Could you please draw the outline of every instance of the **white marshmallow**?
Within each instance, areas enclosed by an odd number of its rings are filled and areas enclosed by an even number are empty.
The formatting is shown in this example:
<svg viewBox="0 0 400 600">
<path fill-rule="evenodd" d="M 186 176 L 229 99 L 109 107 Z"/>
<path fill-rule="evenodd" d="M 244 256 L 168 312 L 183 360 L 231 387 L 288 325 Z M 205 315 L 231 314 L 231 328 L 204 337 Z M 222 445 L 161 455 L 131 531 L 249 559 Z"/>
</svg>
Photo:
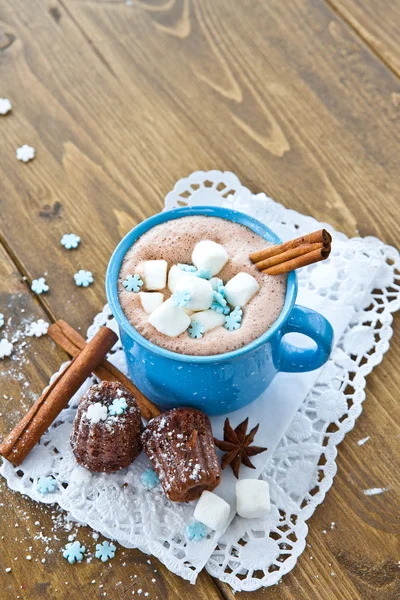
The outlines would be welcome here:
<svg viewBox="0 0 400 600">
<path fill-rule="evenodd" d="M 213 276 L 220 272 L 228 260 L 228 254 L 223 246 L 211 240 L 203 240 L 196 244 L 192 254 L 192 263 L 200 270 L 209 270 Z"/>
<path fill-rule="evenodd" d="M 175 288 L 175 292 L 186 291 L 190 294 L 191 299 L 187 304 L 185 308 L 196 311 L 205 310 L 210 308 L 213 298 L 212 294 L 213 292 L 211 285 L 209 281 L 198 277 L 194 277 L 189 275 L 189 276 L 179 278 Z"/>
<path fill-rule="evenodd" d="M 163 303 L 164 299 L 164 294 L 157 292 L 139 292 L 141 303 L 144 310 L 147 314 L 150 314 Z"/>
<path fill-rule="evenodd" d="M 168 278 L 168 287 L 172 294 L 173 293 L 174 293 L 176 286 L 177 283 L 180 278 L 186 276 L 195 276 L 195 273 L 185 271 L 181 269 L 176 265 L 173 265 L 169 271 Z"/>
<path fill-rule="evenodd" d="M 204 328 L 204 333 L 215 328 L 215 327 L 224 325 L 225 319 L 225 315 L 218 313 L 210 308 L 209 310 L 199 312 L 191 314 L 191 321 L 200 322 Z"/>
<path fill-rule="evenodd" d="M 170 298 L 168 299 L 150 314 L 148 321 L 159 332 L 170 337 L 176 337 L 185 331 L 190 326 L 191 322 L 190 318 L 182 308 L 174 306 Z"/>
<path fill-rule="evenodd" d="M 136 267 L 136 272 L 143 277 L 144 285 L 146 290 L 160 290 L 166 288 L 167 264 L 166 260 L 149 260 L 141 263 Z"/>
<path fill-rule="evenodd" d="M 230 513 L 230 507 L 227 502 L 212 492 L 204 491 L 203 492 L 195 508 L 194 514 L 194 518 L 208 527 L 216 531 L 223 530 L 226 526 L 228 522 Z"/>
<path fill-rule="evenodd" d="M 228 303 L 233 307 L 238 306 L 242 307 L 259 291 L 259 285 L 255 278 L 246 272 L 240 272 L 227 282 L 224 288 L 225 290 L 225 297 Z"/>
<path fill-rule="evenodd" d="M 236 482 L 236 510 L 239 515 L 244 518 L 261 518 L 266 516 L 270 511 L 270 501 L 269 486 L 266 481 L 258 479 L 243 479 Z"/>
</svg>

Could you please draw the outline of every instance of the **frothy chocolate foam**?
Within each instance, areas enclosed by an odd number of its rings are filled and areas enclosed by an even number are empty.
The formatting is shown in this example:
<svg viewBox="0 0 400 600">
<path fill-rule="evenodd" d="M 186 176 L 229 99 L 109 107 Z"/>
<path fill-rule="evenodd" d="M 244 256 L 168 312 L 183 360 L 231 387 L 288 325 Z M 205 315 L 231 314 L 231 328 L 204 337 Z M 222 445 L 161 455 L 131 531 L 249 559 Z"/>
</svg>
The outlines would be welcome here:
<svg viewBox="0 0 400 600">
<path fill-rule="evenodd" d="M 233 351 L 253 341 L 269 329 L 279 315 L 283 307 L 286 290 L 286 275 L 273 276 L 260 273 L 249 259 L 249 253 L 268 247 L 268 242 L 244 226 L 221 218 L 202 216 L 184 217 L 166 222 L 155 227 L 147 232 L 137 240 L 124 257 L 119 275 L 119 296 L 121 305 L 130 322 L 140 334 L 158 346 L 177 353 L 193 355 L 212 355 Z M 218 275 L 225 283 L 238 273 L 244 271 L 255 277 L 261 289 L 243 309 L 243 318 L 240 329 L 231 332 L 220 326 L 205 333 L 201 339 L 193 339 L 185 332 L 174 339 L 160 333 L 148 323 L 148 315 L 144 312 L 138 294 L 126 291 L 122 284 L 127 275 L 134 275 L 136 267 L 143 260 L 165 259 L 168 263 L 168 267 L 178 263 L 191 264 L 191 256 L 195 244 L 205 239 L 212 240 L 223 245 L 229 256 L 228 262 Z M 170 295 L 169 289 L 164 289 L 165 301 Z"/>
</svg>

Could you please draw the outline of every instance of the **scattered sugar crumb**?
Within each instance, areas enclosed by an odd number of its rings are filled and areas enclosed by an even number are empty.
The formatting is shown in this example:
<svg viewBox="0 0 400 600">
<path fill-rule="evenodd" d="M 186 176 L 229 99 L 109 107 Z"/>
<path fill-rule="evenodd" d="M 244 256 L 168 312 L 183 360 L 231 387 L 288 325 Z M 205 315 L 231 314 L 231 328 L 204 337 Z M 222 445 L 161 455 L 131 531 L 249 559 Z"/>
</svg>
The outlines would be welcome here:
<svg viewBox="0 0 400 600">
<path fill-rule="evenodd" d="M 321 532 L 326 535 L 328 533 L 326 532 L 328 531 L 324 530 Z"/>
<path fill-rule="evenodd" d="M 369 442 L 370 436 L 368 436 L 364 438 L 357 441 L 357 444 L 360 446 L 364 445 L 368 440 Z"/>
<path fill-rule="evenodd" d="M 33 560 L 32 559 L 31 555 L 27 555 L 26 558 L 26 560 L 31 561 L 29 560 Z"/>
<path fill-rule="evenodd" d="M 0 359 L 2 359 L 11 355 L 13 351 L 13 343 L 9 342 L 6 338 L 3 338 L 0 342 Z"/>
<path fill-rule="evenodd" d="M 331 522 L 331 524 L 330 528 L 333 529 L 334 529 L 334 528 L 336 524 L 335 522 Z"/>
<path fill-rule="evenodd" d="M 12 106 L 10 100 L 6 98 L 0 98 L 0 115 L 5 115 L 12 110 Z"/>
<path fill-rule="evenodd" d="M 9 567 L 5 569 L 6 574 L 7 573 L 11 572 L 11 568 Z"/>
<path fill-rule="evenodd" d="M 388 491 L 388 488 L 369 488 L 371 489 L 367 489 L 363 490 L 363 493 L 368 496 L 376 495 L 384 493 L 384 492 Z"/>
</svg>

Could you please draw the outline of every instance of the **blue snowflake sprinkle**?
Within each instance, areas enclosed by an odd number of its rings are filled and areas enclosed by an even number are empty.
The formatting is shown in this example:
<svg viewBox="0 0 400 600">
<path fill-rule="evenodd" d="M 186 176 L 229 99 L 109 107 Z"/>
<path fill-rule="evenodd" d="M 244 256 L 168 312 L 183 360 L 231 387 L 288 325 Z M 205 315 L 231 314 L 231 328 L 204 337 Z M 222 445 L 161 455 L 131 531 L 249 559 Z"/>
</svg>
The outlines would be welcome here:
<svg viewBox="0 0 400 600">
<path fill-rule="evenodd" d="M 75 274 L 74 275 L 75 282 L 77 286 L 88 287 L 94 280 L 92 273 L 88 271 L 81 269 Z"/>
<path fill-rule="evenodd" d="M 108 412 L 112 415 L 120 415 L 124 413 L 127 409 L 128 405 L 125 398 L 116 398 L 108 408 Z"/>
<path fill-rule="evenodd" d="M 230 313 L 230 309 L 229 306 L 222 306 L 216 302 L 213 302 L 211 305 L 211 309 L 220 314 L 228 315 Z"/>
<path fill-rule="evenodd" d="M 186 527 L 186 533 L 189 540 L 199 541 L 205 537 L 206 537 L 207 533 L 207 529 L 206 529 L 205 525 L 199 522 L 195 521 L 195 522 L 191 524 Z"/>
<path fill-rule="evenodd" d="M 153 469 L 150 468 L 146 470 L 141 474 L 141 482 L 143 486 L 149 489 L 152 489 L 158 485 L 159 485 L 160 481 L 156 473 Z"/>
<path fill-rule="evenodd" d="M 225 288 L 222 281 L 221 279 L 221 284 L 218 284 L 217 287 L 217 291 L 224 299 L 225 297 Z"/>
<path fill-rule="evenodd" d="M 213 291 L 213 302 L 219 304 L 220 306 L 225 307 L 227 304 L 227 302 L 221 293 L 217 291 Z"/>
<path fill-rule="evenodd" d="M 79 541 L 75 541 L 70 543 L 66 544 L 65 548 L 63 551 L 63 557 L 67 559 L 70 564 L 77 562 L 82 562 L 83 558 L 86 548 L 81 545 Z"/>
<path fill-rule="evenodd" d="M 196 276 L 203 279 L 207 279 L 208 280 L 212 278 L 212 274 L 210 270 L 206 269 L 201 269 L 196 272 Z"/>
<path fill-rule="evenodd" d="M 195 266 L 186 264 L 178 263 L 177 266 L 180 270 L 187 272 L 191 272 L 193 273 L 197 272 L 197 268 Z"/>
<path fill-rule="evenodd" d="M 46 494 L 55 492 L 58 488 L 58 486 L 57 482 L 53 477 L 49 476 L 47 477 L 42 477 L 38 479 L 37 485 L 37 489 L 40 493 L 45 495 Z"/>
<path fill-rule="evenodd" d="M 242 318 L 242 311 L 240 307 L 236 307 L 230 314 L 225 317 L 225 322 L 224 327 L 230 331 L 233 331 L 239 329 L 240 327 L 241 322 Z"/>
<path fill-rule="evenodd" d="M 194 320 L 189 328 L 188 331 L 190 337 L 196 339 L 202 338 L 202 337 L 204 333 L 204 327 L 202 323 Z"/>
<path fill-rule="evenodd" d="M 4 314 L 2 313 L 0 313 L 0 326 L 1 328 L 4 324 Z"/>
<path fill-rule="evenodd" d="M 115 557 L 116 546 L 112 543 L 105 541 L 100 544 L 96 544 L 96 549 L 95 556 L 103 562 L 107 562 L 110 558 L 111 559 Z"/>
<path fill-rule="evenodd" d="M 219 288 L 222 287 L 223 287 L 223 280 L 215 277 L 215 282 L 213 286 L 213 289 L 217 291 L 219 291 Z"/>
<path fill-rule="evenodd" d="M 233 315 L 238 318 L 239 321 L 243 320 L 242 319 L 243 312 L 241 308 L 238 306 L 237 305 L 231 313 Z"/>
<path fill-rule="evenodd" d="M 134 276 L 130 275 L 129 274 L 125 280 L 124 280 L 122 285 L 126 288 L 127 291 L 134 292 L 136 293 L 140 291 L 140 289 L 143 285 L 143 281 L 139 275 L 135 274 Z"/>
<path fill-rule="evenodd" d="M 68 250 L 77 248 L 80 242 L 80 237 L 73 233 L 69 233 L 71 234 L 64 234 L 60 241 L 61 244 Z"/>
<path fill-rule="evenodd" d="M 34 293 L 39 294 L 41 294 L 48 291 L 49 290 L 49 286 L 47 285 L 44 277 L 40 277 L 42 278 L 32 280 L 31 289 Z"/>
<path fill-rule="evenodd" d="M 191 298 L 191 296 L 189 292 L 185 290 L 181 290 L 183 291 L 176 291 L 171 297 L 172 304 L 177 307 L 185 307 L 190 302 Z"/>
</svg>

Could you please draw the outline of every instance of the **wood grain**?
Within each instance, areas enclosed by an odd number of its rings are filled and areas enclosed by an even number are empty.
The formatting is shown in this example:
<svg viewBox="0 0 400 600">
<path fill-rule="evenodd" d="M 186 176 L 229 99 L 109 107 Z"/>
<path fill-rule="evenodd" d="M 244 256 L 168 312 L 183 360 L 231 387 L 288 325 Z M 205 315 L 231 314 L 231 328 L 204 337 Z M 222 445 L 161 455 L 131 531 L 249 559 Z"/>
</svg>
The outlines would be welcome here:
<svg viewBox="0 0 400 600">
<path fill-rule="evenodd" d="M 326 0 L 352 28 L 356 31 L 391 70 L 400 76 L 400 3 L 396 0 Z M 400 101 L 399 92 L 394 92 L 392 101 L 397 107 Z"/>
<path fill-rule="evenodd" d="M 399 49 L 394 2 L 382 13 L 383 2 L 343 0 L 294 0 L 288 4 L 275 0 L 136 0 L 131 7 L 122 1 L 44 0 L 0 2 L 0 95 L 12 99 L 13 113 L 0 120 L 1 148 L 0 240 L 13 262 L 0 250 L 0 312 L 8 302 L 16 324 L 21 305 L 31 315 L 64 318 L 83 333 L 105 301 L 104 276 L 109 256 L 121 237 L 139 221 L 161 209 L 164 197 L 178 179 L 197 169 L 233 170 L 254 192 L 264 191 L 287 206 L 326 221 L 349 235 L 375 235 L 394 246 L 400 243 L 399 201 L 400 175 L 398 148 L 399 82 L 396 74 Z M 397 365 L 400 348 L 399 318 L 395 317 L 391 351 L 368 379 L 367 402 L 355 429 L 340 446 L 335 485 L 310 522 L 308 546 L 297 566 L 277 587 L 234 596 L 239 598 L 291 600 L 309 599 L 393 600 L 400 591 L 398 575 L 398 507 L 399 435 L 398 393 L 400 378 Z M 32 556 L 43 556 L 43 542 L 34 539 L 37 517 L 48 532 L 53 512 L 7 491 L 2 487 L 8 520 L 1 520 L 5 541 L 0 546 L 0 565 L 6 565 L 18 555 L 6 580 L 10 596 L 37 598 L 57 593 L 57 598 L 96 597 L 128 598 L 137 587 L 134 574 L 152 598 L 234 598 L 228 587 L 202 574 L 195 589 L 137 551 L 128 551 L 104 568 L 100 579 L 96 562 L 69 570 L 58 554 L 68 535 L 62 530 L 55 555 L 49 555 L 45 574 L 24 557 L 32 544 Z M 23 374 L 37 394 L 65 356 L 54 349 L 49 340 L 33 340 Z M 21 380 L 3 375 L 2 430 L 4 434 L 17 421 L 18 409 L 9 411 L 10 401 L 22 412 L 31 401 Z M 31 280 L 48 272 L 49 293 L 34 301 L 19 274 Z M 80 267 L 93 271 L 96 283 L 87 289 L 76 288 L 72 276 Z M 15 149 L 25 142 L 36 147 L 37 159 L 25 165 L 15 160 Z M 77 232 L 83 240 L 78 251 L 67 252 L 59 243 L 64 232 Z M 384 495 L 367 497 L 362 491 L 370 487 L 388 487 Z M 22 540 L 8 524 L 18 520 L 26 538 Z M 359 447 L 356 440 L 371 435 L 367 445 Z M 93 546 L 88 530 L 78 536 Z"/>
</svg>

